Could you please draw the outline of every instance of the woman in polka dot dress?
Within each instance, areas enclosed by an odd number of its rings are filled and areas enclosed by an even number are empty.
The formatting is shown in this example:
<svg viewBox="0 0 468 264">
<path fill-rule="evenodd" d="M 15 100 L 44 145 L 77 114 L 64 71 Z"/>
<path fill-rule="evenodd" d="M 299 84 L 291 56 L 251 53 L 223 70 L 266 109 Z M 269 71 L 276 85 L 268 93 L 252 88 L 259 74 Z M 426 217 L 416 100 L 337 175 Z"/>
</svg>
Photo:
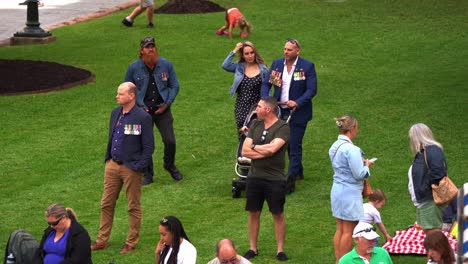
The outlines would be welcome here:
<svg viewBox="0 0 468 264">
<path fill-rule="evenodd" d="M 234 49 L 228 55 L 225 59 L 221 67 L 226 71 L 235 73 L 233 84 L 229 90 L 232 97 L 236 92 L 237 95 L 234 112 L 238 131 L 240 131 L 249 112 L 252 105 L 257 104 L 261 97 L 260 92 L 262 82 L 268 76 L 268 69 L 262 58 L 258 53 L 253 43 L 246 40 L 245 42 L 237 43 Z M 231 62 L 237 52 L 239 55 L 239 62 Z"/>
</svg>

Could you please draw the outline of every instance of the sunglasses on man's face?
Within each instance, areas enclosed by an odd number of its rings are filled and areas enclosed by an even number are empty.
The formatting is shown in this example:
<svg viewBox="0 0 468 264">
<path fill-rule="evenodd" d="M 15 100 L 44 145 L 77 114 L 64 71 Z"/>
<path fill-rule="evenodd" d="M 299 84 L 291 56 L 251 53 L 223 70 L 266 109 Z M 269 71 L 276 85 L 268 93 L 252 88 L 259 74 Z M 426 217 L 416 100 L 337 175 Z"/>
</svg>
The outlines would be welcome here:
<svg viewBox="0 0 468 264">
<path fill-rule="evenodd" d="M 60 222 L 64 216 L 59 217 L 56 221 L 52 222 L 47 222 L 49 226 L 57 226 Z"/>
</svg>

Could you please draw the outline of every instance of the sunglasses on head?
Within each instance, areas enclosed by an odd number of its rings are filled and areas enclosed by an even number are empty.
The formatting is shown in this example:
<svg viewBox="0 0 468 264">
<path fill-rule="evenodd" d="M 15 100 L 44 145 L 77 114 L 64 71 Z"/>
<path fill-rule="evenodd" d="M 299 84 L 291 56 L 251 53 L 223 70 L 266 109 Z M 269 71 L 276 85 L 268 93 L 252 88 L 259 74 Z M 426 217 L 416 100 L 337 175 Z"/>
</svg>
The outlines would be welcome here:
<svg viewBox="0 0 468 264">
<path fill-rule="evenodd" d="M 357 232 L 357 233 L 354 234 L 356 235 L 360 233 L 368 233 L 373 231 L 377 231 L 376 230 L 373 226 L 372 228 L 367 228 Z"/>
<path fill-rule="evenodd" d="M 288 38 L 287 41 L 295 45 L 296 45 L 297 48 L 300 49 L 300 45 L 298 41 L 297 40 L 292 38 Z"/>
<path fill-rule="evenodd" d="M 149 42 L 155 42 L 155 39 L 152 37 L 148 37 L 144 38 L 142 42 L 144 43 Z"/>
<path fill-rule="evenodd" d="M 49 224 L 47 225 L 54 226 L 58 225 L 64 216 L 63 214 L 62 216 L 57 219 L 56 221 L 52 222 L 46 222 Z"/>
</svg>

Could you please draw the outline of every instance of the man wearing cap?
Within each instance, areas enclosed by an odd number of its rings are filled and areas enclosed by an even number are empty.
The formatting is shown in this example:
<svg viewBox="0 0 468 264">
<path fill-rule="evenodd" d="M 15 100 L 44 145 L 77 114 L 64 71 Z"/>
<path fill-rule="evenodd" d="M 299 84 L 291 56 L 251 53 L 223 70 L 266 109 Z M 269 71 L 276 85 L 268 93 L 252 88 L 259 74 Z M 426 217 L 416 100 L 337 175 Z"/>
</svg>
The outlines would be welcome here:
<svg viewBox="0 0 468 264">
<path fill-rule="evenodd" d="M 375 232 L 375 228 L 370 224 L 361 222 L 356 225 L 353 232 L 353 236 L 356 246 L 349 252 L 339 259 L 339 264 L 391 264 L 393 263 L 388 252 L 384 248 L 380 247 L 374 247 L 374 240 L 380 236 Z"/>
<path fill-rule="evenodd" d="M 284 48 L 284 58 L 278 59 L 273 62 L 268 75 L 262 82 L 261 93 L 262 97 L 268 96 L 273 85 L 274 91 L 273 96 L 276 98 L 281 109 L 281 116 L 284 121 L 291 115 L 289 123 L 290 129 L 289 158 L 288 181 L 291 181 L 288 192 L 294 192 L 294 180 L 304 178 L 304 170 L 302 164 L 302 143 L 307 124 L 312 118 L 312 98 L 317 94 L 317 83 L 315 67 L 313 63 L 298 56 L 301 50 L 299 42 L 295 39 L 287 39 Z"/>
<path fill-rule="evenodd" d="M 141 224 L 142 214 L 140 202 L 143 173 L 146 169 L 154 151 L 154 141 L 153 128 L 151 116 L 140 108 L 136 106 L 135 102 L 136 98 L 136 86 L 130 82 L 125 82 L 118 87 L 116 99 L 120 106 L 114 109 L 111 114 L 109 129 L 109 135 L 107 149 L 105 157 L 105 165 L 104 188 L 101 203 L 101 217 L 99 231 L 96 241 L 91 246 L 91 250 L 98 250 L 106 248 L 112 229 L 115 208 L 122 186 L 125 186 L 125 192 L 128 206 L 129 222 L 129 231 L 123 248 L 119 254 L 126 254 L 134 249 L 139 240 L 139 232 Z"/>
<path fill-rule="evenodd" d="M 157 47 L 154 38 L 150 37 L 146 37 L 140 43 L 140 58 L 129 65 L 125 77 L 125 81 L 133 82 L 137 87 L 137 105 L 141 107 L 151 115 L 154 123 L 160 132 L 164 147 L 164 169 L 168 171 L 174 180 L 179 181 L 184 177 L 175 165 L 176 141 L 173 126 L 173 116 L 171 111 L 171 107 L 179 91 L 179 84 L 171 62 L 159 56 Z M 152 159 L 144 176 L 143 185 L 152 184 L 154 172 Z"/>
</svg>

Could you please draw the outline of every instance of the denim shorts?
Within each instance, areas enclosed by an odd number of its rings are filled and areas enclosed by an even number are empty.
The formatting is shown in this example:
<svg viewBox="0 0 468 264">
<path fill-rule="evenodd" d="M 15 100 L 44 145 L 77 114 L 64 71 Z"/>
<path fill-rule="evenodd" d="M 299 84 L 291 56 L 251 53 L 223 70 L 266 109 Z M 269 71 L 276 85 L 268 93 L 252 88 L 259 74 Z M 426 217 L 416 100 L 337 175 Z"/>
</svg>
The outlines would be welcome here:
<svg viewBox="0 0 468 264">
<path fill-rule="evenodd" d="M 144 8 L 151 6 L 155 5 L 154 4 L 153 0 L 140 0 L 140 6 Z"/>
<path fill-rule="evenodd" d="M 263 205 L 266 199 L 270 212 L 273 214 L 281 214 L 284 210 L 285 199 L 286 193 L 286 181 L 282 180 L 278 181 L 274 181 L 262 179 L 254 178 L 247 178 L 246 193 L 246 211 L 262 211 Z"/>
</svg>

